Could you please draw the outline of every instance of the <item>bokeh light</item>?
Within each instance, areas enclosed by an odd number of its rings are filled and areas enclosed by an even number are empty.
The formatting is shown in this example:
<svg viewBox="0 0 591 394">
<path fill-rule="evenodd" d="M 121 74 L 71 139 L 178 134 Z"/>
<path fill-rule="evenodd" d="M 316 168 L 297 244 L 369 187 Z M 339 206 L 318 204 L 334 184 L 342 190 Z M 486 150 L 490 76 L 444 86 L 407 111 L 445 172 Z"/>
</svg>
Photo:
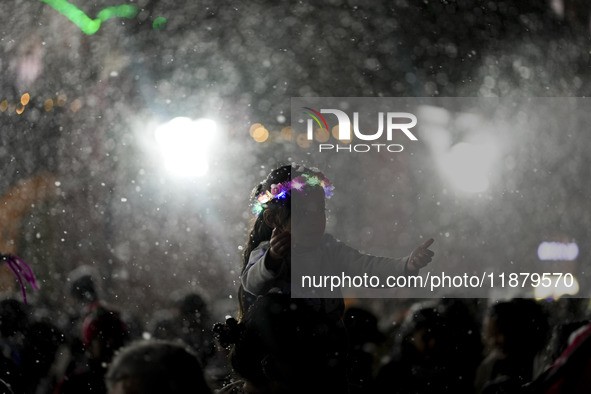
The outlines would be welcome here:
<svg viewBox="0 0 591 394">
<path fill-rule="evenodd" d="M 80 110 L 81 109 L 83 104 L 81 99 L 76 99 L 71 103 L 70 108 L 72 112 L 76 112 Z"/>
<path fill-rule="evenodd" d="M 325 143 L 326 142 L 330 139 L 330 136 L 329 131 L 323 128 L 317 128 L 314 132 L 314 136 L 315 140 L 321 143 Z"/>
<path fill-rule="evenodd" d="M 352 142 L 352 139 L 347 139 L 349 140 L 343 139 L 344 140 L 339 140 L 339 125 L 337 124 L 332 128 L 331 132 L 334 139 L 337 140 L 342 143 L 348 144 Z M 349 124 L 350 130 L 351 131 L 350 135 L 354 135 L 353 134 L 352 124 Z"/>
<path fill-rule="evenodd" d="M 552 283 L 548 286 L 538 286 L 534 287 L 534 297 L 539 300 L 549 299 L 553 299 L 555 300 L 568 295 L 573 296 L 578 294 L 580 287 L 578 280 L 570 274 L 568 275 L 554 275 L 548 276 Z"/>
<path fill-rule="evenodd" d="M 263 127 L 261 123 L 255 123 L 250 126 L 249 131 L 250 136 L 253 137 L 253 134 L 255 130 L 261 127 Z"/>
<path fill-rule="evenodd" d="M 289 141 L 291 141 L 293 132 L 292 128 L 289 126 L 282 128 L 281 132 L 281 136 L 284 140 Z"/>
<path fill-rule="evenodd" d="M 572 243 L 552 242 L 542 242 L 538 247 L 537 253 L 540 260 L 547 261 L 571 261 L 576 260 L 579 254 L 579 249 L 577 244 L 573 242 Z"/>
<path fill-rule="evenodd" d="M 263 142 L 267 141 L 269 137 L 269 132 L 265 127 L 261 126 L 259 126 L 252 132 L 252 136 L 255 141 L 260 143 Z"/>
<path fill-rule="evenodd" d="M 67 101 L 67 95 L 65 94 L 61 94 L 57 96 L 57 101 L 56 99 L 57 105 L 61 107 L 65 105 Z"/>
<path fill-rule="evenodd" d="M 52 110 L 54 106 L 54 100 L 52 99 L 47 99 L 44 103 L 44 110 L 47 111 L 47 112 Z"/>
<path fill-rule="evenodd" d="M 297 135 L 296 140 L 297 145 L 302 148 L 307 149 L 311 146 L 311 142 L 312 141 L 308 140 L 306 133 L 302 133 Z"/>
</svg>

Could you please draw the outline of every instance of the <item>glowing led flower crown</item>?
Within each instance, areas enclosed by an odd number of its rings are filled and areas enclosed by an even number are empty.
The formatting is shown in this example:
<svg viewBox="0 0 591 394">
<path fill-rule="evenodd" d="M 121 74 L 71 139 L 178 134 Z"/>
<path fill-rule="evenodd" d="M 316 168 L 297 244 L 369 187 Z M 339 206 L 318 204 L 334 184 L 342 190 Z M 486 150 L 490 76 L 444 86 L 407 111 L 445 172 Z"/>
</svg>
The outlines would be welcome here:
<svg viewBox="0 0 591 394">
<path fill-rule="evenodd" d="M 266 204 L 271 201 L 285 199 L 293 189 L 301 191 L 307 186 L 315 187 L 318 186 L 323 188 L 326 198 L 330 198 L 333 194 L 334 187 L 327 178 L 321 178 L 317 176 L 308 174 L 303 174 L 291 180 L 278 184 L 271 185 L 271 189 L 263 192 L 256 197 L 253 203 L 253 207 L 252 212 L 258 216 L 266 207 Z"/>
</svg>

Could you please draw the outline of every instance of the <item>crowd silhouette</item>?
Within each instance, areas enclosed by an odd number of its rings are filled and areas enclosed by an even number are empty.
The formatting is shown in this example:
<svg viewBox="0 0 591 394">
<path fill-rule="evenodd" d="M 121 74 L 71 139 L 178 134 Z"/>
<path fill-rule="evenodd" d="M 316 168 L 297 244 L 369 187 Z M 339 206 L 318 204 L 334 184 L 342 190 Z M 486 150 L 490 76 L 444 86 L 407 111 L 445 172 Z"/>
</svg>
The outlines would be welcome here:
<svg viewBox="0 0 591 394">
<path fill-rule="evenodd" d="M 582 393 L 591 390 L 591 329 L 586 308 L 588 299 L 567 298 L 551 300 L 512 299 L 508 300 L 468 299 L 408 300 L 401 320 L 390 316 L 377 317 L 370 307 L 359 300 L 346 306 L 341 326 L 335 325 L 331 317 L 310 307 L 307 301 L 279 292 L 271 292 L 256 298 L 239 321 L 236 316 L 214 324 L 208 317 L 203 299 L 197 292 L 183 296 L 183 304 L 193 312 L 175 315 L 173 302 L 170 315 L 164 320 L 161 311 L 154 311 L 154 323 L 141 328 L 143 335 L 134 335 L 115 307 L 98 300 L 79 321 L 60 327 L 32 305 L 15 299 L 5 299 L 0 302 L 1 391 L 8 393 L 215 393 L 397 393 Z"/>
<path fill-rule="evenodd" d="M 171 303 L 170 314 L 164 315 L 161 310 L 154 311 L 154 321 L 139 330 L 132 330 L 120 308 L 101 301 L 93 301 L 84 314 L 62 326 L 33 304 L 7 298 L 0 302 L 1 391 L 8 393 L 178 393 L 266 393 L 327 392 L 359 394 L 366 393 L 582 393 L 591 390 L 591 326 L 588 319 L 587 299 L 567 298 L 548 300 L 512 299 L 508 300 L 470 299 L 407 300 L 402 318 L 375 315 L 367 302 L 347 303 L 340 327 L 326 314 L 311 307 L 306 299 L 293 298 L 288 294 L 274 291 L 256 298 L 241 318 L 233 317 L 215 324 L 209 317 L 208 307 L 198 293 L 186 294 Z M 193 387 L 183 391 L 178 387 Z"/>
</svg>

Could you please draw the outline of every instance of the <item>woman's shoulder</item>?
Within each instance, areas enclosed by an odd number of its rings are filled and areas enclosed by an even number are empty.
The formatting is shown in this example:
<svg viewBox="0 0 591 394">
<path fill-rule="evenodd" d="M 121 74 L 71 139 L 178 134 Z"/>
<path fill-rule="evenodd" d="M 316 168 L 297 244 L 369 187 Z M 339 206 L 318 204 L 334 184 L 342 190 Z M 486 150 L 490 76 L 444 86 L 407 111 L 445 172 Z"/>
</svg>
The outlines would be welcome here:
<svg viewBox="0 0 591 394">
<path fill-rule="evenodd" d="M 325 233 L 323 236 L 322 241 L 325 244 L 330 244 L 339 242 L 333 235 L 329 233 Z"/>
<path fill-rule="evenodd" d="M 346 243 L 345 243 L 338 239 L 336 237 L 329 233 L 325 233 L 322 241 L 324 246 L 327 247 L 331 248 L 340 247 L 347 247 Z"/>
<path fill-rule="evenodd" d="M 267 251 L 270 247 L 270 241 L 266 240 L 267 241 L 263 241 L 256 246 L 250 253 L 250 257 L 255 256 L 260 257 L 260 255 Z"/>
<path fill-rule="evenodd" d="M 270 243 L 269 239 L 264 241 L 260 242 L 253 250 L 265 249 L 269 247 Z"/>
</svg>

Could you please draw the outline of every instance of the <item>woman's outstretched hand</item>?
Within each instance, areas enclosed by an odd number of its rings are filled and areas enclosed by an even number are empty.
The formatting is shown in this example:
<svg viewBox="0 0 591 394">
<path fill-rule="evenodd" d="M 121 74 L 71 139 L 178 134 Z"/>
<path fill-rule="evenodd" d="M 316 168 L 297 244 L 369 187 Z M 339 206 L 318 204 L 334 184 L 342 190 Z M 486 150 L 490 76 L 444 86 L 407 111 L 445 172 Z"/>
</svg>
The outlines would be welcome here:
<svg viewBox="0 0 591 394">
<path fill-rule="evenodd" d="M 432 261 L 432 257 L 434 256 L 434 252 L 428 249 L 430 245 L 434 242 L 434 238 L 430 238 L 422 244 L 414 249 L 411 254 L 408 260 L 407 265 L 407 271 L 416 271 L 424 267 Z"/>
</svg>

